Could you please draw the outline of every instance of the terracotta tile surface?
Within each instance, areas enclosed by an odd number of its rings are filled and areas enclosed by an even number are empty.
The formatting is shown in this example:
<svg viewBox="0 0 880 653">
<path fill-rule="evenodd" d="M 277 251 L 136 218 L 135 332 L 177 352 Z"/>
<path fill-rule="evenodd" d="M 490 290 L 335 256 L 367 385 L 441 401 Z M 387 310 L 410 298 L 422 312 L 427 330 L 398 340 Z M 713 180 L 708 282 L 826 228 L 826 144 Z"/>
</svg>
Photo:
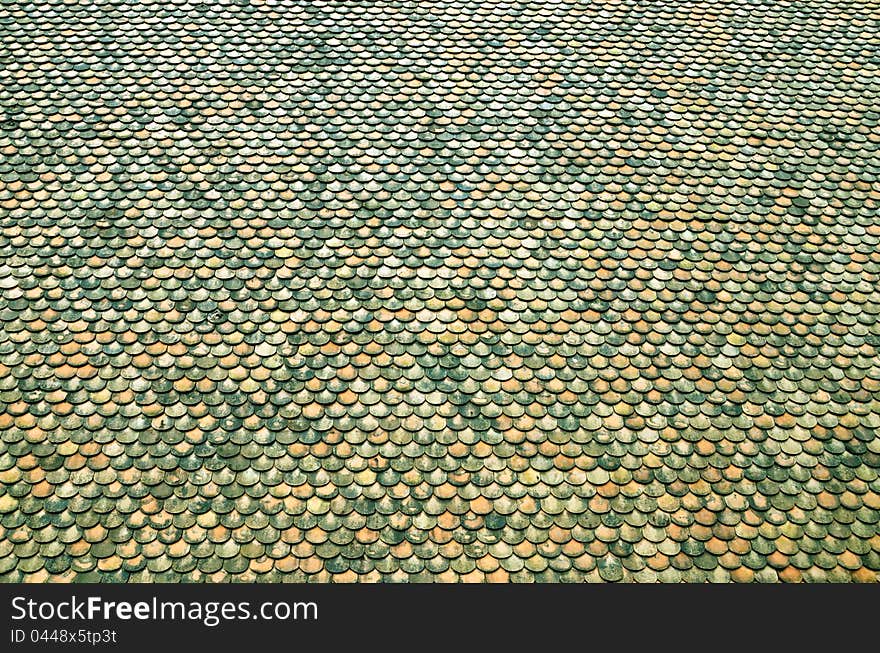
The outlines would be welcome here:
<svg viewBox="0 0 880 653">
<path fill-rule="evenodd" d="M 3 581 L 634 582 L 876 582 L 880 566 L 880 38 L 877 2 L 350 1 L 67 1 L 3 2 L 0 17 L 0 575 Z"/>
</svg>

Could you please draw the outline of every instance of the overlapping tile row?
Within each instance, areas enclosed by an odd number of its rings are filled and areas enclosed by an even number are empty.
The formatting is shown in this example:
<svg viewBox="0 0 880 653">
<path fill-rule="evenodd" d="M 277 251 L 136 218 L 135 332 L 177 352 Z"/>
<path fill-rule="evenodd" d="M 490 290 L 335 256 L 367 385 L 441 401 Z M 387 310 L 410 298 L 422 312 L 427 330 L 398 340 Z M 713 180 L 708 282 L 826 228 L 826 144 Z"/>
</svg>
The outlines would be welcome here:
<svg viewBox="0 0 880 653">
<path fill-rule="evenodd" d="M 305 1 L 138 2 L 61 0 L 0 4 L 0 576 L 5 581 L 760 581 L 876 581 L 880 567 L 880 127 L 880 8 L 875 2 Z"/>
</svg>

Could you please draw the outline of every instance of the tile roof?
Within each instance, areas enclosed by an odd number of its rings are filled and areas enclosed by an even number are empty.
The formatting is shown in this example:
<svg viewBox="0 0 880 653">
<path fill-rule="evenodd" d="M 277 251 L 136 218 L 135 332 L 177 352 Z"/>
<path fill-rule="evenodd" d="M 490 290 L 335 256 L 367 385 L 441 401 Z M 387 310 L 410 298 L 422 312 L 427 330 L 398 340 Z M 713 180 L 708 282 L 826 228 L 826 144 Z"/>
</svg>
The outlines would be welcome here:
<svg viewBox="0 0 880 653">
<path fill-rule="evenodd" d="M 880 10 L 876 2 L 569 1 L 56 0 L 2 4 L 0 20 L 0 578 L 6 581 L 84 580 L 131 581 L 875 581 L 880 570 L 880 128 Z"/>
</svg>

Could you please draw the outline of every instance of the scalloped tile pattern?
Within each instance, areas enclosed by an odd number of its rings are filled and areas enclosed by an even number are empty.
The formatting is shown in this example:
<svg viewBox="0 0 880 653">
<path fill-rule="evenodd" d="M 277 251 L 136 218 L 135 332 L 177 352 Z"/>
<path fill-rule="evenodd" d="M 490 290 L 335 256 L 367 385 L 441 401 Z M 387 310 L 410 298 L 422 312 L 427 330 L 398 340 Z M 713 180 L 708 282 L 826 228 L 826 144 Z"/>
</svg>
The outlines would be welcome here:
<svg viewBox="0 0 880 653">
<path fill-rule="evenodd" d="M 635 581 L 876 581 L 880 565 L 880 154 L 880 10 L 876 2 L 346 1 L 59 0 L 0 4 L 0 578 L 6 581 Z"/>
</svg>

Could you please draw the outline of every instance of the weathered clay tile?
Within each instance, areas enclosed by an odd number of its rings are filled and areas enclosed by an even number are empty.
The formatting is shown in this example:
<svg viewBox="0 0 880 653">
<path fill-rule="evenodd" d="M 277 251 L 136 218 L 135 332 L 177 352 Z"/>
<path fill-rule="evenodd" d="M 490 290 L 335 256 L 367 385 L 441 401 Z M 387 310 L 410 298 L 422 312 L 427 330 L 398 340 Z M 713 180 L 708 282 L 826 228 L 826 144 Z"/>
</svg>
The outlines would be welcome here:
<svg viewBox="0 0 880 653">
<path fill-rule="evenodd" d="M 0 576 L 4 581 L 519 582 L 876 582 L 880 571 L 880 94 L 876 6 L 866 2 L 732 3 L 497 2 L 493 0 L 164 3 L 69 1 L 2 4 L 0 31 Z"/>
</svg>

